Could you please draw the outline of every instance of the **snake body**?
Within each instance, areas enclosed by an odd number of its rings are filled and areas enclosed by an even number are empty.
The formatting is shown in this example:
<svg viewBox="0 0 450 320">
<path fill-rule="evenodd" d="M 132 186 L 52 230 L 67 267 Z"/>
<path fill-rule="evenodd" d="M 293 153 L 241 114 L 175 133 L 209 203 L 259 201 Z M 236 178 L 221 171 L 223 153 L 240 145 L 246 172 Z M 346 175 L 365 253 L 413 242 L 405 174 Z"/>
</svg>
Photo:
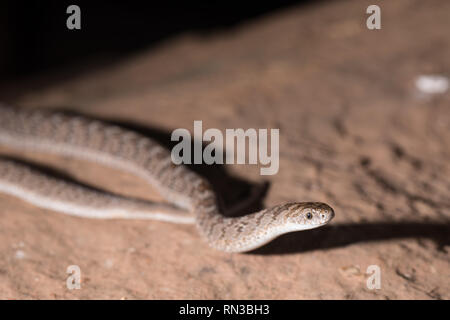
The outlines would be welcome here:
<svg viewBox="0 0 450 320">
<path fill-rule="evenodd" d="M 292 202 L 282 204 L 241 217 L 226 217 L 221 214 L 216 196 L 209 182 L 185 166 L 173 164 L 170 152 L 153 140 L 137 133 L 97 120 L 93 120 L 80 116 L 72 116 L 57 112 L 21 109 L 0 105 L 0 144 L 19 150 L 31 150 L 67 156 L 90 161 L 130 172 L 144 179 L 154 187 L 171 205 L 157 204 L 100 192 L 69 182 L 58 179 L 12 160 L 0 159 L 0 192 L 15 196 L 37 206 L 68 214 L 92 218 L 130 218 L 163 220 L 178 223 L 195 223 L 199 232 L 210 246 L 219 250 L 230 252 L 243 252 L 256 249 L 282 234 L 290 232 L 316 228 L 326 224 L 334 217 L 334 210 L 324 203 L 314 202 Z"/>
</svg>

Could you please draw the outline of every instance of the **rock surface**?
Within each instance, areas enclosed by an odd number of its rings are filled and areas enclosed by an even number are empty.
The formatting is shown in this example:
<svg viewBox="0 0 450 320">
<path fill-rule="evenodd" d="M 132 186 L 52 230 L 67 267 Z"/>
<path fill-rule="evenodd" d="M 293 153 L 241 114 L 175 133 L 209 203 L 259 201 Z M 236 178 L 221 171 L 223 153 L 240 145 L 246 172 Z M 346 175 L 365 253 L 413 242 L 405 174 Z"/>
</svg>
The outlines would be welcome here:
<svg viewBox="0 0 450 320">
<path fill-rule="evenodd" d="M 82 73 L 43 77 L 30 84 L 13 84 L 0 89 L 3 100 L 26 107 L 62 108 L 130 125 L 168 142 L 173 128 L 193 129 L 193 120 L 203 120 L 203 128 L 280 128 L 280 169 L 277 175 L 262 177 L 256 165 L 232 165 L 204 171 L 205 176 L 216 184 L 228 204 L 243 198 L 250 187 L 267 179 L 270 185 L 263 203 L 269 206 L 285 201 L 324 201 L 335 209 L 336 217 L 327 228 L 287 235 L 250 254 L 227 254 L 212 250 L 201 240 L 193 226 L 147 221 L 101 221 L 77 218 L 39 209 L 9 196 L 0 195 L 0 299 L 122 299 L 450 299 L 449 219 L 450 215 L 450 93 L 423 94 L 415 86 L 415 78 L 425 74 L 450 75 L 450 2 L 443 0 L 417 1 L 379 1 L 382 11 L 382 30 L 369 31 L 365 24 L 368 1 L 353 0 L 327 2 L 280 11 L 210 36 L 185 34 L 107 68 L 89 70 Z M 27 153 L 25 158 L 63 170 L 80 180 L 125 194 L 154 198 L 154 193 L 144 182 L 129 175 L 74 160 Z M 79 265 L 82 275 L 81 290 L 66 289 L 68 265 Z M 375 264 L 381 269 L 381 289 L 371 290 L 366 286 L 367 267 Z"/>
</svg>

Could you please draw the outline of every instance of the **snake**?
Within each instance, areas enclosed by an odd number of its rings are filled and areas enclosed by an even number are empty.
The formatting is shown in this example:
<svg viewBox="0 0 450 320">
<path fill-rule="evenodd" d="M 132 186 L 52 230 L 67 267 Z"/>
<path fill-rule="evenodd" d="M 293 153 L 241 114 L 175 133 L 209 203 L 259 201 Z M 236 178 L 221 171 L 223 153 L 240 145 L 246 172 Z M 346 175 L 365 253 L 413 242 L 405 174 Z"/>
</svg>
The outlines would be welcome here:
<svg viewBox="0 0 450 320">
<path fill-rule="evenodd" d="M 106 192 L 58 177 L 11 158 L 0 157 L 0 192 L 20 199 L 38 207 L 70 215 L 87 218 L 110 219 L 143 219 L 160 220 L 174 223 L 195 224 L 200 235 L 211 248 L 226 252 L 248 252 L 263 246 L 274 239 L 286 233 L 317 228 L 328 224 L 335 215 L 333 209 L 327 204 L 320 202 L 286 202 L 242 216 L 227 216 L 223 214 L 218 197 L 208 180 L 183 164 L 174 164 L 170 151 L 151 138 L 147 136 L 108 122 L 79 115 L 72 115 L 55 110 L 20 108 L 0 103 L 0 145 L 21 152 L 27 151 L 43 153 L 83 160 L 128 172 L 149 184 L 160 194 L 165 201 L 160 203 L 137 199 Z"/>
</svg>

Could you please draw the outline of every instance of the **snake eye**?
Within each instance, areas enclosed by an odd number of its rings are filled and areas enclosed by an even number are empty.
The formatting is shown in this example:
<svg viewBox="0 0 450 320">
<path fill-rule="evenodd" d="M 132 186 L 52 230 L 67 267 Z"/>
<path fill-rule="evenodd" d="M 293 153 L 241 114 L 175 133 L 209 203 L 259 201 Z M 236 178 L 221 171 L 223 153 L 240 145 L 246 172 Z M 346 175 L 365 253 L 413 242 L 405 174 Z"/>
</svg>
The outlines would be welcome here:
<svg viewBox="0 0 450 320">
<path fill-rule="evenodd" d="M 312 215 L 311 212 L 308 212 L 306 216 L 308 220 L 309 219 L 312 219 Z"/>
</svg>

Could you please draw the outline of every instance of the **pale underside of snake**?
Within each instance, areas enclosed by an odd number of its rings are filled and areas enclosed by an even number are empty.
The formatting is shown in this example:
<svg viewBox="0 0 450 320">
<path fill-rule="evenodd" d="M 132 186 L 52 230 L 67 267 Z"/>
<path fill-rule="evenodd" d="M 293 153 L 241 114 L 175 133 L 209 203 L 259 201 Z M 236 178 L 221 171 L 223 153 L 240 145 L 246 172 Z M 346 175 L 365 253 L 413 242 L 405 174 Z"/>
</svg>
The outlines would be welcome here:
<svg viewBox="0 0 450 320">
<path fill-rule="evenodd" d="M 30 150 L 72 157 L 97 163 L 117 169 L 125 170 L 142 178 L 152 186 L 167 200 L 169 204 L 160 204 L 119 196 L 90 189 L 81 185 L 56 178 L 16 161 L 0 158 L 0 192 L 17 197 L 39 207 L 81 217 L 106 219 L 117 218 L 162 220 L 177 223 L 195 223 L 199 232 L 210 246 L 219 250 L 230 252 L 246 252 L 257 248 L 285 233 L 316 228 L 327 224 L 334 216 L 334 210 L 326 204 L 317 202 L 295 202 L 285 203 L 244 216 L 236 217 L 226 217 L 220 211 L 216 195 L 208 181 L 183 165 L 174 165 L 169 151 L 151 139 L 137 133 L 113 125 L 79 116 L 70 116 L 62 113 L 39 110 L 26 110 L 0 105 L 0 144 L 20 151 Z"/>
</svg>

